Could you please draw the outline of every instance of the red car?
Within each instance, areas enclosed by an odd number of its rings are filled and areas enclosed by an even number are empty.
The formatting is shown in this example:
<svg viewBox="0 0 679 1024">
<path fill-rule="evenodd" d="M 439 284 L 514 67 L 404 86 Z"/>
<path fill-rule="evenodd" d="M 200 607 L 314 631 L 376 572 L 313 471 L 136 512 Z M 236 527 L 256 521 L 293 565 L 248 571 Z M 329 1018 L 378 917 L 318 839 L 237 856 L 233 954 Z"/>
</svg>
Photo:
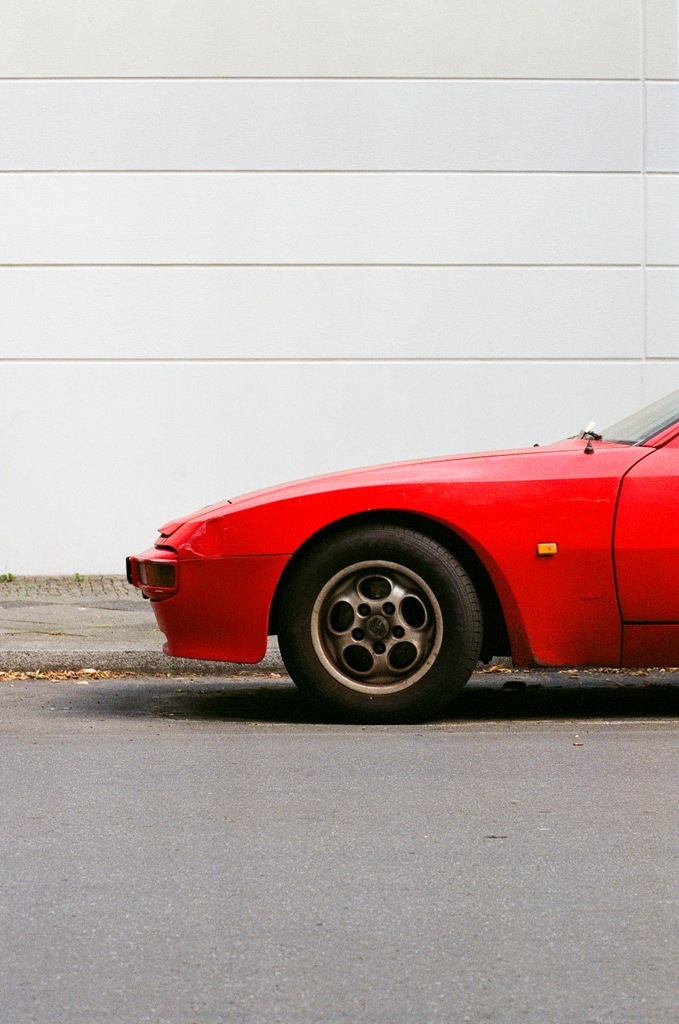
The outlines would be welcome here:
<svg viewBox="0 0 679 1024">
<path fill-rule="evenodd" d="M 444 707 L 462 689 L 479 660 L 510 654 L 516 666 L 679 666 L 679 391 L 598 434 L 592 425 L 579 436 L 544 447 L 452 456 L 358 470 L 296 482 L 219 503 L 163 526 L 154 548 L 127 560 L 128 579 L 151 599 L 168 654 L 191 658 L 256 663 L 264 657 L 268 635 L 278 634 L 282 657 L 294 682 L 309 695 L 363 720 L 387 722 L 422 720 Z"/>
</svg>

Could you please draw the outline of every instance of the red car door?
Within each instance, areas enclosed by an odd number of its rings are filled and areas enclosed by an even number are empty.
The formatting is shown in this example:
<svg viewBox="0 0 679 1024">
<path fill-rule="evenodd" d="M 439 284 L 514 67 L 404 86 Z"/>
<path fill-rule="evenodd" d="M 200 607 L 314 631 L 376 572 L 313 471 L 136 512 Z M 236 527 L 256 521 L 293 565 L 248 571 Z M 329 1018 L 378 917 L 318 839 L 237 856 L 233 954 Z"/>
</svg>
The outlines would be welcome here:
<svg viewBox="0 0 679 1024">
<path fill-rule="evenodd" d="M 679 666 L 679 448 L 671 444 L 650 453 L 633 466 L 623 480 L 619 497 L 614 536 L 614 561 L 623 628 L 622 665 L 629 666 Z"/>
</svg>

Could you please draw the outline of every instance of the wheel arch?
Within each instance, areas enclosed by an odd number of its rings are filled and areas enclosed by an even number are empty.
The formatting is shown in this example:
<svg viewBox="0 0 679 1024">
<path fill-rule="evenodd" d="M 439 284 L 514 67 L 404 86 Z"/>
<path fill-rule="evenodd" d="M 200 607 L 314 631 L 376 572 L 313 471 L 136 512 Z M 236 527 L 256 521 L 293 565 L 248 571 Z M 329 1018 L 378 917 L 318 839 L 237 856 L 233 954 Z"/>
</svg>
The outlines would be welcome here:
<svg viewBox="0 0 679 1024">
<path fill-rule="evenodd" d="M 288 578 L 301 559 L 305 557 L 308 551 L 334 534 L 351 526 L 374 525 L 397 525 L 415 530 L 443 545 L 458 560 L 470 577 L 475 587 L 482 606 L 484 622 L 484 636 L 480 660 L 489 661 L 493 656 L 511 655 L 510 642 L 503 608 L 495 586 L 488 571 L 479 556 L 467 542 L 449 526 L 425 515 L 395 510 L 378 510 L 358 513 L 340 519 L 322 528 L 308 538 L 291 557 L 279 579 L 272 599 L 269 618 L 269 636 L 277 633 L 280 604 Z"/>
</svg>

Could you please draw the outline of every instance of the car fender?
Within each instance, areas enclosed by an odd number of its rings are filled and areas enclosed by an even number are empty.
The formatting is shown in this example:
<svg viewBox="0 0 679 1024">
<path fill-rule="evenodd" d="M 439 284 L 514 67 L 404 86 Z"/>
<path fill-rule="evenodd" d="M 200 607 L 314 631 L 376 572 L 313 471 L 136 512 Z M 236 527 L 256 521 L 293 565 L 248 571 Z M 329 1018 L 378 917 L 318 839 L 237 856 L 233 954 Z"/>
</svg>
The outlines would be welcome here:
<svg viewBox="0 0 679 1024">
<path fill-rule="evenodd" d="M 514 661 L 518 664 L 619 664 L 621 629 L 611 551 L 615 507 L 622 475 L 650 450 L 620 445 L 597 445 L 593 458 L 583 454 L 583 442 L 566 442 L 548 448 L 389 466 L 304 481 L 240 498 L 184 522 L 168 540 L 183 561 L 263 557 L 276 560 L 280 576 L 288 559 L 320 531 L 364 513 L 407 514 L 440 524 L 467 543 L 483 563 L 495 587 L 506 619 Z M 537 544 L 555 543 L 556 555 L 540 557 Z M 272 573 L 267 589 L 269 604 L 278 581 Z M 256 629 L 264 629 L 260 612 Z"/>
</svg>

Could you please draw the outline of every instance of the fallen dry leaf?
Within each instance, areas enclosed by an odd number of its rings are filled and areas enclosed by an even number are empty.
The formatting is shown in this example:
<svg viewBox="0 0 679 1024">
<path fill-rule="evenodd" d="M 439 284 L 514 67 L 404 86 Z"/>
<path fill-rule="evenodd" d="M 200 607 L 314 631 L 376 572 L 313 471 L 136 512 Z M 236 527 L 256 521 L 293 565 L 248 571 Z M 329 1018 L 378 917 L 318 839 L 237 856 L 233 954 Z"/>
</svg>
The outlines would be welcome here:
<svg viewBox="0 0 679 1024">
<path fill-rule="evenodd" d="M 118 678 L 135 674 L 128 673 L 89 669 L 81 670 L 27 671 L 0 671 L 0 681 L 7 680 L 16 680 L 20 681 L 27 680 L 64 681 L 70 680 L 83 683 L 83 675 L 90 679 L 101 679 Z"/>
</svg>

